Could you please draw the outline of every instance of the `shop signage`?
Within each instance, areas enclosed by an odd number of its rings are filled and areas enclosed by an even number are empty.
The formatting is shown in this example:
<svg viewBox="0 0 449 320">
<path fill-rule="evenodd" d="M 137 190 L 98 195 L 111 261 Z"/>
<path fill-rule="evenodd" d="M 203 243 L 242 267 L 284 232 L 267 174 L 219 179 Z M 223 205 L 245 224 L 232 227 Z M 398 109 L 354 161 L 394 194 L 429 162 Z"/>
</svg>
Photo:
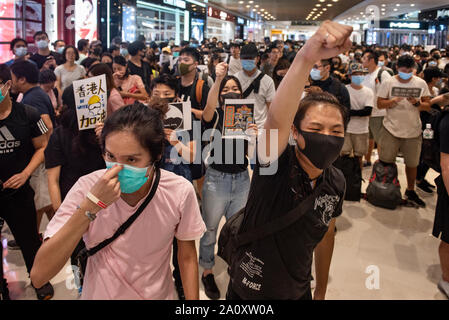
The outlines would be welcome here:
<svg viewBox="0 0 449 320">
<path fill-rule="evenodd" d="M 177 7 L 184 9 L 186 8 L 186 2 L 182 0 L 163 0 L 164 4 L 166 4 Z"/>
<path fill-rule="evenodd" d="M 283 31 L 282 30 L 272 29 L 271 32 L 273 34 L 283 34 Z"/>
<path fill-rule="evenodd" d="M 421 24 L 418 22 L 390 22 L 389 27 L 393 29 L 419 29 L 421 28 Z"/>
<path fill-rule="evenodd" d="M 449 16 L 449 9 L 444 9 L 442 10 L 438 10 L 437 13 L 437 18 L 448 18 Z"/>
<path fill-rule="evenodd" d="M 237 20 L 237 24 L 241 25 L 245 25 L 245 19 L 238 17 Z"/>
<path fill-rule="evenodd" d="M 235 22 L 236 18 L 236 17 L 224 11 L 211 7 L 209 7 L 208 12 L 208 16 L 226 21 L 228 21 Z"/>
</svg>

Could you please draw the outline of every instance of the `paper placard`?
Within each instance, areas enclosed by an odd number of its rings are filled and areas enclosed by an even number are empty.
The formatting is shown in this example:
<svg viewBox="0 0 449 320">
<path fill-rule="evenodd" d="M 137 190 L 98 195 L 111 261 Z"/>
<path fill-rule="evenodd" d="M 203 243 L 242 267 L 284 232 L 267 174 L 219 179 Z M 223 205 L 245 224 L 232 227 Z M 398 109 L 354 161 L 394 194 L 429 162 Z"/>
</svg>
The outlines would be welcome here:
<svg viewBox="0 0 449 320">
<path fill-rule="evenodd" d="M 390 94 L 394 97 L 400 97 L 407 98 L 411 97 L 416 98 L 420 98 L 421 96 L 422 88 L 411 88 L 397 87 L 393 87 L 392 90 L 392 94 Z"/>
<path fill-rule="evenodd" d="M 254 113 L 255 100 L 251 99 L 245 100 L 236 100 L 230 99 L 225 101 L 224 120 L 223 127 L 222 138 L 227 139 L 247 139 L 250 137 L 247 133 L 250 124 L 255 124 Z"/>
<path fill-rule="evenodd" d="M 96 124 L 105 121 L 107 110 L 107 89 L 106 76 L 104 75 L 94 77 L 73 82 L 74 91 L 79 130 L 95 129 Z"/>
<path fill-rule="evenodd" d="M 191 103 L 189 100 L 189 102 L 169 103 L 169 109 L 166 115 L 164 122 L 164 127 L 167 129 L 171 129 L 177 131 L 188 131 L 192 129 Z"/>
</svg>

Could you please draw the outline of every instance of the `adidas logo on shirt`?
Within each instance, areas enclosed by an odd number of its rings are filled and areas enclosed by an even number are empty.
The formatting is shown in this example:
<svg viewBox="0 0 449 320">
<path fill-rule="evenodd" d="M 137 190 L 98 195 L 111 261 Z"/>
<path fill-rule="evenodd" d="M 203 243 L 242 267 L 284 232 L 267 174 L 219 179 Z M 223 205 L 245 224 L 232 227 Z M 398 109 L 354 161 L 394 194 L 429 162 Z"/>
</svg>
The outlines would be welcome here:
<svg viewBox="0 0 449 320">
<path fill-rule="evenodd" d="M 6 126 L 4 126 L 0 128 L 0 154 L 10 153 L 14 152 L 14 149 L 20 147 L 21 143 L 21 142 L 16 140 L 14 136 L 11 133 Z"/>
</svg>

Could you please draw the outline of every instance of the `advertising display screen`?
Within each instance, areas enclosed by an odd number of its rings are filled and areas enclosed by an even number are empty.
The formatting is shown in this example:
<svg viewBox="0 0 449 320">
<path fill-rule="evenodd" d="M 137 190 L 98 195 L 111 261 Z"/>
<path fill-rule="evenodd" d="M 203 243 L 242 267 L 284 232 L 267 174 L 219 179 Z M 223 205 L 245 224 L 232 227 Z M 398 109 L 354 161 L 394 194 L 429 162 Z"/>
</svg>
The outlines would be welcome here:
<svg viewBox="0 0 449 320">
<path fill-rule="evenodd" d="M 204 27 L 205 21 L 202 19 L 192 19 L 191 24 L 191 38 L 198 40 L 200 42 L 204 40 Z"/>
<path fill-rule="evenodd" d="M 78 40 L 83 39 L 97 40 L 97 1 L 93 0 L 75 0 L 75 41 L 78 42 Z"/>
<path fill-rule="evenodd" d="M 15 38 L 16 32 L 16 21 L 12 20 L 0 20 L 0 42 L 9 42 Z M 0 0 L 0 18 L 16 18 L 15 1 L 13 0 Z M 9 45 L 5 44 L 0 46 L 0 58 L 1 56 L 0 62 L 5 62 L 9 60 L 13 57 L 9 47 Z"/>
</svg>

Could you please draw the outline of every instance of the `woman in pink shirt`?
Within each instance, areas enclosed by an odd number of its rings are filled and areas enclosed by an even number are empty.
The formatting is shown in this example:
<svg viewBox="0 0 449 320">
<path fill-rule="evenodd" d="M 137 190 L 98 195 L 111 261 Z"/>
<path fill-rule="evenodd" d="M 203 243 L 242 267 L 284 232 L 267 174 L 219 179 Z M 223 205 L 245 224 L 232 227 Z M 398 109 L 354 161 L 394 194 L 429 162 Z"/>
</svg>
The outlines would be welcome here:
<svg viewBox="0 0 449 320">
<path fill-rule="evenodd" d="M 108 101 L 107 108 L 107 117 L 112 116 L 110 115 L 125 105 L 125 103 L 115 85 L 111 68 L 107 65 L 103 63 L 99 63 L 91 67 L 88 72 L 88 77 L 93 77 L 102 75 L 106 75 Z"/>
<path fill-rule="evenodd" d="M 138 75 L 130 75 L 127 60 L 122 56 L 114 57 L 113 64 L 113 76 L 115 85 L 120 91 L 120 93 L 126 104 L 132 104 L 137 100 L 143 103 L 146 103 L 149 97 L 144 84 L 140 76 Z"/>
<path fill-rule="evenodd" d="M 45 284 L 62 269 L 82 236 L 89 250 L 111 236 L 140 206 L 148 195 L 160 176 L 155 195 L 137 219 L 122 235 L 88 259 L 81 299 L 154 299 L 161 300 L 174 299 L 174 286 L 171 273 L 170 262 L 172 239 L 176 237 L 178 244 L 178 258 L 186 299 L 199 299 L 198 265 L 195 242 L 201 238 L 206 228 L 200 214 L 195 192 L 191 183 L 179 176 L 159 168 L 165 136 L 160 112 L 141 104 L 122 107 L 106 120 L 101 137 L 101 141 L 108 170 L 101 170 L 80 178 L 68 194 L 55 216 L 49 224 L 44 236 L 45 241 L 37 253 L 31 274 L 31 280 L 35 287 Z"/>
</svg>

